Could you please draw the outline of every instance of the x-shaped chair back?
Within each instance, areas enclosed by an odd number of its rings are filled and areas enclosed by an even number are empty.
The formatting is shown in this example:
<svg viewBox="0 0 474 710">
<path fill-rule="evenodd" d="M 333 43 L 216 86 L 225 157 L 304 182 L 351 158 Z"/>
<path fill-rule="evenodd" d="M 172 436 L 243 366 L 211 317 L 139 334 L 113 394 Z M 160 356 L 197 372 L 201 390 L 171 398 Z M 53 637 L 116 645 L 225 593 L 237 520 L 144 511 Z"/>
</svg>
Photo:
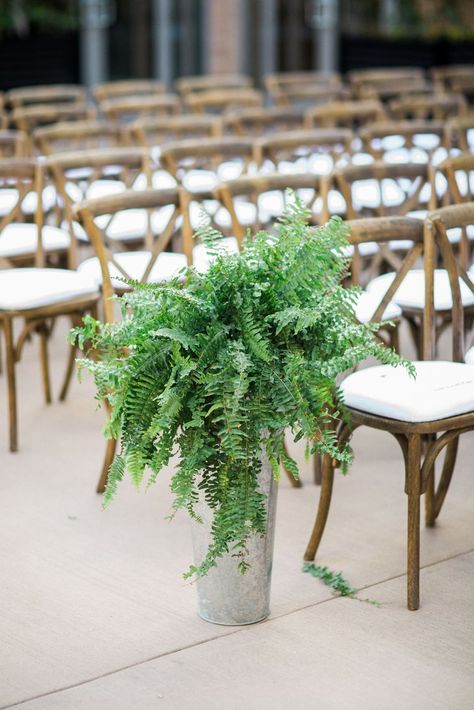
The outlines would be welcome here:
<svg viewBox="0 0 474 710">
<path fill-rule="evenodd" d="M 354 129 L 369 123 L 385 119 L 385 109 L 379 100 L 360 100 L 358 101 L 342 101 L 332 102 L 310 108 L 305 113 L 305 118 L 304 122 L 305 128 L 322 127 L 322 128 L 337 127 L 342 127 Z"/>
<path fill-rule="evenodd" d="M 244 137 L 251 136 L 260 136 L 265 134 L 302 128 L 303 117 L 301 111 L 295 109 L 290 107 L 277 107 L 252 108 L 228 114 L 223 118 L 224 132 L 231 133 Z"/>
<path fill-rule="evenodd" d="M 27 135 L 22 131 L 8 129 L 0 130 L 0 159 L 14 157 L 16 158 L 27 157 L 29 153 L 29 143 Z"/>
<path fill-rule="evenodd" d="M 101 102 L 100 109 L 108 121 L 114 121 L 129 122 L 145 116 L 173 116 L 179 114 L 181 110 L 181 104 L 179 98 L 173 94 L 158 94 L 154 95 L 131 95 L 123 97 L 114 98 Z"/>
<path fill-rule="evenodd" d="M 229 111 L 233 111 L 253 107 L 263 107 L 263 95 L 257 90 L 250 88 L 233 88 L 231 89 L 214 89 L 192 92 L 185 95 L 183 100 L 190 112 L 199 114 L 206 113 L 216 113 L 221 114 Z"/>
<path fill-rule="evenodd" d="M 458 149 L 462 151 L 474 151 L 474 117 L 471 113 L 467 115 L 455 117 L 447 121 L 445 125 L 445 143 L 447 149 Z"/>
<path fill-rule="evenodd" d="M 464 97 L 459 94 L 432 94 L 430 95 L 423 94 L 419 95 L 411 95 L 394 99 L 389 102 L 389 111 L 395 119 L 424 119 L 445 120 L 451 117 L 464 114 L 467 110 L 467 105 Z"/>
<path fill-rule="evenodd" d="M 123 98 L 129 96 L 139 96 L 160 95 L 166 93 L 166 87 L 164 83 L 156 80 L 139 80 L 134 79 L 130 80 L 126 80 L 107 82 L 95 85 L 92 89 L 92 94 L 95 100 L 98 104 L 111 99 Z"/>
<path fill-rule="evenodd" d="M 83 104 L 86 100 L 86 89 L 81 86 L 72 84 L 70 85 L 48 85 L 24 87 L 13 89 L 8 92 L 6 96 L 8 102 L 12 108 L 16 108 L 38 104 L 61 104 L 70 103 Z"/>
<path fill-rule="evenodd" d="M 205 74 L 207 75 L 187 76 L 182 77 L 175 82 L 176 91 L 183 97 L 191 93 L 212 90 L 228 90 L 244 88 L 250 88 L 253 82 L 251 78 L 247 76 L 238 74 Z"/>
<path fill-rule="evenodd" d="M 67 121 L 43 127 L 37 128 L 33 133 L 33 139 L 37 148 L 42 155 L 50 155 L 54 153 L 103 148 L 110 148 L 119 146 L 123 141 L 122 129 L 119 124 L 105 122 L 94 120 L 87 121 Z"/>
<path fill-rule="evenodd" d="M 427 162 L 432 153 L 443 144 L 444 130 L 444 123 L 440 121 L 415 120 L 407 121 L 383 121 L 363 126 L 359 131 L 359 136 L 362 142 L 363 149 L 373 156 L 375 160 L 382 160 L 389 152 L 402 150 L 409 154 L 422 152 L 423 158 Z"/>
</svg>

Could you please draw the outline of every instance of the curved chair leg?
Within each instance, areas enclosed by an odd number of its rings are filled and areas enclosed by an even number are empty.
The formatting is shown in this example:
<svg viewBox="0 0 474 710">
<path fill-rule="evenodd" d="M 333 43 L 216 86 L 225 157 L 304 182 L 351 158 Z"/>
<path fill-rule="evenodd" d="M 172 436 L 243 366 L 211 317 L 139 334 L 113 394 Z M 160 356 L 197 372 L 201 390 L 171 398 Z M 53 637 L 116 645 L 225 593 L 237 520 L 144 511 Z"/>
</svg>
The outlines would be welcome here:
<svg viewBox="0 0 474 710">
<path fill-rule="evenodd" d="M 407 575 L 407 605 L 409 610 L 417 610 L 419 606 L 419 584 L 420 562 L 420 500 L 422 487 L 421 482 L 421 438 L 419 434 L 410 434 L 408 438 L 408 451 L 406 469 L 406 491 L 408 498 Z"/>
<path fill-rule="evenodd" d="M 109 468 L 114 458 L 117 444 L 117 439 L 111 439 L 107 440 L 106 449 L 102 468 L 99 480 L 96 489 L 97 493 L 102 494 L 105 490 Z"/>
<path fill-rule="evenodd" d="M 65 401 L 67 395 L 74 371 L 74 367 L 77 353 L 77 348 L 76 344 L 68 346 L 70 347 L 69 354 L 66 371 L 63 382 L 60 392 L 59 399 L 61 401 Z"/>
<path fill-rule="evenodd" d="M 43 323 L 38 326 L 37 331 L 39 336 L 40 346 L 40 358 L 42 378 L 45 401 L 48 404 L 52 402 L 49 370 L 48 347 L 48 331 L 46 323 Z"/>
<path fill-rule="evenodd" d="M 9 419 L 9 444 L 11 452 L 16 452 L 18 448 L 17 408 L 15 368 L 15 351 L 13 337 L 13 327 L 12 320 L 4 317 L 3 324 L 5 340 L 6 362 L 6 371 L 8 395 Z"/>
<path fill-rule="evenodd" d="M 322 458 L 322 475 L 320 495 L 318 509 L 316 518 L 309 542 L 303 558 L 307 561 L 313 561 L 317 551 L 325 528 L 330 506 L 332 494 L 334 475 L 334 470 L 333 461 L 329 455 L 325 454 Z"/>
<path fill-rule="evenodd" d="M 313 455 L 313 480 L 315 485 L 320 486 L 322 479 L 322 459 L 321 455 L 317 453 Z"/>
<path fill-rule="evenodd" d="M 442 508 L 451 481 L 456 461 L 459 439 L 459 435 L 447 442 L 445 458 L 439 482 L 437 488 L 435 481 L 434 468 L 427 482 L 425 514 L 425 522 L 428 527 L 433 527 Z"/>
</svg>

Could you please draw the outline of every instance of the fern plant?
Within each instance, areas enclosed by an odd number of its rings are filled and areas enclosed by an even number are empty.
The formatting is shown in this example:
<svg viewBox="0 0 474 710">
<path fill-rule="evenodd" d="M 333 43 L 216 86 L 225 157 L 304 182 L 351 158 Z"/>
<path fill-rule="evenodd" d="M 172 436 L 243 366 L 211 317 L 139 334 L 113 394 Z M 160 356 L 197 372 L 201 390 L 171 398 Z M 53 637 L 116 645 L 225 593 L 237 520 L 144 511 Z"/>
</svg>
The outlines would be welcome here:
<svg viewBox="0 0 474 710">
<path fill-rule="evenodd" d="M 298 465 L 284 451 L 284 429 L 291 429 L 295 441 L 307 438 L 312 453 L 331 454 L 345 472 L 352 458 L 348 446 L 339 447 L 335 435 L 336 422 L 345 412 L 336 376 L 369 356 L 393 365 L 408 364 L 375 337 L 378 326 L 356 322 L 353 310 L 358 290 L 344 288 L 340 282 L 347 274 L 347 226 L 336 216 L 320 228 L 308 226 L 308 213 L 295 196 L 273 234 L 261 232 L 247 238 L 244 250 L 236 256 L 223 251 L 218 243 L 223 235 L 204 227 L 200 234 L 215 258 L 207 273 L 198 273 L 191 267 L 170 282 L 148 285 L 133 283 L 134 289 L 121 296 L 122 321 L 111 325 L 89 318 L 70 337 L 84 349 L 85 342 L 96 357 L 79 361 L 95 378 L 98 401 L 107 400 L 112 411 L 105 435 L 120 439 L 120 450 L 110 469 L 104 502 L 109 504 L 127 470 L 138 488 L 145 477 L 150 486 L 175 452 L 180 456 L 171 484 L 175 510 L 184 509 L 196 519 L 195 505 L 201 493 L 213 512 L 212 537 L 206 557 L 184 575 L 204 575 L 224 553 L 232 551 L 243 573 L 247 569 L 246 546 L 250 536 L 266 534 L 265 496 L 257 488 L 262 445 L 278 479 L 281 463 L 297 477 Z"/>
</svg>

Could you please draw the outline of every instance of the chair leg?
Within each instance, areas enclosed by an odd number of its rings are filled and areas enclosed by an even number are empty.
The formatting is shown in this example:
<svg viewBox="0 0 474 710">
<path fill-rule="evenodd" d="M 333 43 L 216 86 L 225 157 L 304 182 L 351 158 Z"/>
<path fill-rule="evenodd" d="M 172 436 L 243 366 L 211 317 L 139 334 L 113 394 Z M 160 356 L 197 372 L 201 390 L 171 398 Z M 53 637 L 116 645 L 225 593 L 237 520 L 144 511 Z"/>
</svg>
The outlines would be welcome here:
<svg viewBox="0 0 474 710">
<path fill-rule="evenodd" d="M 421 486 L 421 438 L 419 434 L 410 434 L 408 438 L 408 451 L 406 473 L 406 491 L 408 498 L 408 533 L 407 556 L 407 605 L 409 610 L 417 610 L 419 606 L 420 547 L 420 508 Z"/>
<path fill-rule="evenodd" d="M 48 347 L 48 336 L 47 325 L 44 323 L 39 326 L 37 330 L 39 336 L 40 348 L 40 358 L 42 377 L 43 389 L 46 404 L 50 404 L 52 400 L 51 395 L 51 390 L 49 370 Z"/>
<path fill-rule="evenodd" d="M 96 489 L 97 493 L 102 494 L 105 490 L 109 468 L 114 458 L 117 444 L 117 442 L 114 438 L 107 441 L 105 454 L 102 468 L 99 480 Z"/>
<path fill-rule="evenodd" d="M 315 558 L 326 524 L 330 506 L 332 494 L 334 474 L 334 470 L 333 461 L 329 455 L 325 454 L 322 458 L 322 475 L 320 495 L 317 514 L 309 542 L 304 555 L 305 561 L 311 561 Z"/>
<path fill-rule="evenodd" d="M 15 366 L 15 351 L 13 339 L 13 325 L 11 319 L 5 318 L 3 322 L 5 339 L 6 363 L 6 370 L 8 394 L 9 416 L 9 437 L 10 451 L 15 453 L 18 449 L 17 409 Z"/>
<path fill-rule="evenodd" d="M 322 455 L 315 453 L 313 456 L 313 480 L 315 485 L 320 486 L 322 481 Z"/>
<path fill-rule="evenodd" d="M 61 401 L 65 401 L 67 395 L 74 371 L 74 367 L 76 358 L 77 350 L 77 345 L 75 344 L 69 346 L 69 354 L 67 366 L 66 371 L 63 382 L 60 392 L 59 399 Z M 75 323 L 74 318 L 73 320 L 73 326 Z"/>
</svg>

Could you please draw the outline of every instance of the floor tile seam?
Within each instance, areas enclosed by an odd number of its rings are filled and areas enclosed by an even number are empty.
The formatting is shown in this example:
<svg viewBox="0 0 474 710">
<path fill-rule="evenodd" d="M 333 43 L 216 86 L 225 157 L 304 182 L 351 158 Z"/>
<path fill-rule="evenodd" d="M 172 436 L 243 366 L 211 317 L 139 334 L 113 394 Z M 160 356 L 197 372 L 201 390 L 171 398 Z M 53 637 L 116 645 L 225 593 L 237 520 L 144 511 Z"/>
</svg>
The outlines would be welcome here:
<svg viewBox="0 0 474 710">
<path fill-rule="evenodd" d="M 170 650 L 152 657 L 142 660 L 76 683 L 53 690 L 4 706 L 0 706 L 0 710 L 10 710 L 10 708 L 18 707 L 29 702 L 70 690 L 148 663 L 169 656 L 224 638 L 230 637 L 248 629 L 250 625 L 246 625 L 233 630 L 228 633 L 222 634 L 191 644 Z M 275 621 L 301 612 L 320 605 L 340 599 L 340 595 L 335 595 L 318 601 L 272 617 L 264 621 L 261 625 L 269 624 Z M 469 549 L 422 566 L 421 570 L 430 568 L 457 558 L 473 553 L 474 549 Z M 400 578 L 406 576 L 404 572 L 358 588 L 357 592 L 365 591 L 377 586 Z"/>
</svg>

